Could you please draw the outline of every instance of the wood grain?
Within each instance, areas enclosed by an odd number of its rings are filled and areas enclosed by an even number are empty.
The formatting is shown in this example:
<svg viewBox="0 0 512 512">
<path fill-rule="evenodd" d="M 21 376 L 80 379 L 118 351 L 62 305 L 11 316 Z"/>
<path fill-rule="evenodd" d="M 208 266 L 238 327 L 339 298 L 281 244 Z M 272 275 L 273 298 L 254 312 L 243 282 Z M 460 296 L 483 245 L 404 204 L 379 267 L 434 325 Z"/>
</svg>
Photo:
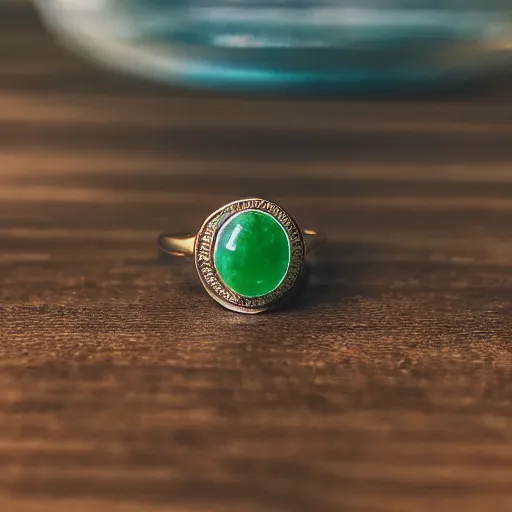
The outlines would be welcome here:
<svg viewBox="0 0 512 512">
<path fill-rule="evenodd" d="M 98 70 L 66 52 L 45 33 L 31 9 L 8 2 L 0 10 L 0 510 L 9 512 L 72 511 L 356 512 L 507 511 L 512 509 L 512 107 L 507 91 L 414 101 L 305 101 L 233 98 L 177 91 Z M 158 261 L 154 240 L 159 231 L 196 229 L 210 212 L 230 200 L 249 195 L 273 199 L 293 213 L 304 227 L 323 228 L 330 242 L 313 260 L 311 283 L 299 300 L 286 310 L 256 317 L 239 316 L 218 308 L 203 291 L 189 261 Z"/>
</svg>

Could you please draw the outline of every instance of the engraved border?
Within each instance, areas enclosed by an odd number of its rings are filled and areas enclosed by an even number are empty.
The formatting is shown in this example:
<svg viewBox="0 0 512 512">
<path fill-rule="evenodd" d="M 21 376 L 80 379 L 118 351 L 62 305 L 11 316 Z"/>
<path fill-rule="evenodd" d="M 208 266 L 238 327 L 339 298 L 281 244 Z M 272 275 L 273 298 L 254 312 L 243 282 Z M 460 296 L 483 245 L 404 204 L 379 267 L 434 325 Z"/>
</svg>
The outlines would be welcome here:
<svg viewBox="0 0 512 512">
<path fill-rule="evenodd" d="M 275 306 L 291 292 L 299 279 L 302 271 L 305 255 L 305 246 L 302 233 L 295 221 L 286 211 L 274 203 L 259 198 L 236 200 L 224 206 L 209 216 L 203 224 L 195 240 L 194 255 L 197 272 L 207 292 L 219 303 L 232 310 L 245 313 L 257 313 L 265 311 Z M 239 295 L 225 285 L 217 274 L 213 261 L 213 255 L 217 234 L 224 223 L 234 215 L 246 210 L 253 210 L 265 212 L 275 218 L 284 229 L 288 237 L 290 245 L 290 262 L 287 272 L 280 285 L 273 291 L 263 296 L 251 298 Z"/>
</svg>

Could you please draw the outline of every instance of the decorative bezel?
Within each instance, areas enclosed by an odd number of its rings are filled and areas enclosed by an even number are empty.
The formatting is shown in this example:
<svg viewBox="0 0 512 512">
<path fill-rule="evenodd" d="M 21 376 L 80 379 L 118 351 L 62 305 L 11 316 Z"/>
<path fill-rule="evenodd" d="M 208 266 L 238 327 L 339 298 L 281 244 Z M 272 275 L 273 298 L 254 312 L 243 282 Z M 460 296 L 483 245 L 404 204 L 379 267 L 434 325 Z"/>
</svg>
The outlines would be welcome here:
<svg viewBox="0 0 512 512">
<path fill-rule="evenodd" d="M 222 207 L 209 216 L 203 224 L 195 240 L 194 253 L 195 262 L 197 271 L 203 285 L 212 298 L 225 307 L 231 310 L 243 313 L 259 313 L 273 308 L 284 301 L 292 293 L 300 278 L 303 269 L 305 254 L 305 246 L 302 233 L 294 219 L 283 209 L 272 202 L 255 198 L 234 201 Z M 278 221 L 284 230 L 288 238 L 290 246 L 290 261 L 287 272 L 278 287 L 269 293 L 258 297 L 246 297 L 238 294 L 226 286 L 218 275 L 213 261 L 216 238 L 223 224 L 236 214 L 247 210 L 260 211 L 268 214 Z"/>
</svg>

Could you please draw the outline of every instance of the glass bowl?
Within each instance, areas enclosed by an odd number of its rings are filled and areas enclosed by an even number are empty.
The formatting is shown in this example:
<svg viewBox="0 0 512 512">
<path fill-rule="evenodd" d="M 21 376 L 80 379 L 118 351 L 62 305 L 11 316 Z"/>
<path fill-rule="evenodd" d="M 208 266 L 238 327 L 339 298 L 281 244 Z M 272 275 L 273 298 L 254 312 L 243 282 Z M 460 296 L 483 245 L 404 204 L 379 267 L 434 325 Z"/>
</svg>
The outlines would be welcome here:
<svg viewBox="0 0 512 512">
<path fill-rule="evenodd" d="M 156 80 L 198 87 L 250 90 L 331 89 L 341 91 L 392 90 L 407 88 L 422 88 L 468 80 L 500 71 L 508 67 L 512 60 L 512 8 L 509 0 L 268 0 L 35 0 L 45 22 L 68 46 L 106 65 Z"/>
</svg>

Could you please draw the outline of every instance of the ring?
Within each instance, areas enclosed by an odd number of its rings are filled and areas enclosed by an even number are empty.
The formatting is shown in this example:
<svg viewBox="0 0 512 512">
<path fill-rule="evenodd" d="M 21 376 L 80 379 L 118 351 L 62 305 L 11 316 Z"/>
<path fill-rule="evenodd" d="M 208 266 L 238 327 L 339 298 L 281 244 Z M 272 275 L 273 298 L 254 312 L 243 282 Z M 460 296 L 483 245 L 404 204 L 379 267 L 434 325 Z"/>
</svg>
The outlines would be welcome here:
<svg viewBox="0 0 512 512">
<path fill-rule="evenodd" d="M 296 292 L 305 275 L 305 255 L 313 250 L 324 238 L 311 230 L 301 231 L 292 216 L 279 206 L 267 200 L 253 198 L 234 201 L 220 208 L 207 218 L 196 236 L 191 235 L 161 234 L 157 241 L 160 251 L 176 256 L 193 256 L 199 277 L 204 287 L 211 297 L 223 306 L 233 311 L 252 314 L 263 312 L 280 306 Z"/>
</svg>

